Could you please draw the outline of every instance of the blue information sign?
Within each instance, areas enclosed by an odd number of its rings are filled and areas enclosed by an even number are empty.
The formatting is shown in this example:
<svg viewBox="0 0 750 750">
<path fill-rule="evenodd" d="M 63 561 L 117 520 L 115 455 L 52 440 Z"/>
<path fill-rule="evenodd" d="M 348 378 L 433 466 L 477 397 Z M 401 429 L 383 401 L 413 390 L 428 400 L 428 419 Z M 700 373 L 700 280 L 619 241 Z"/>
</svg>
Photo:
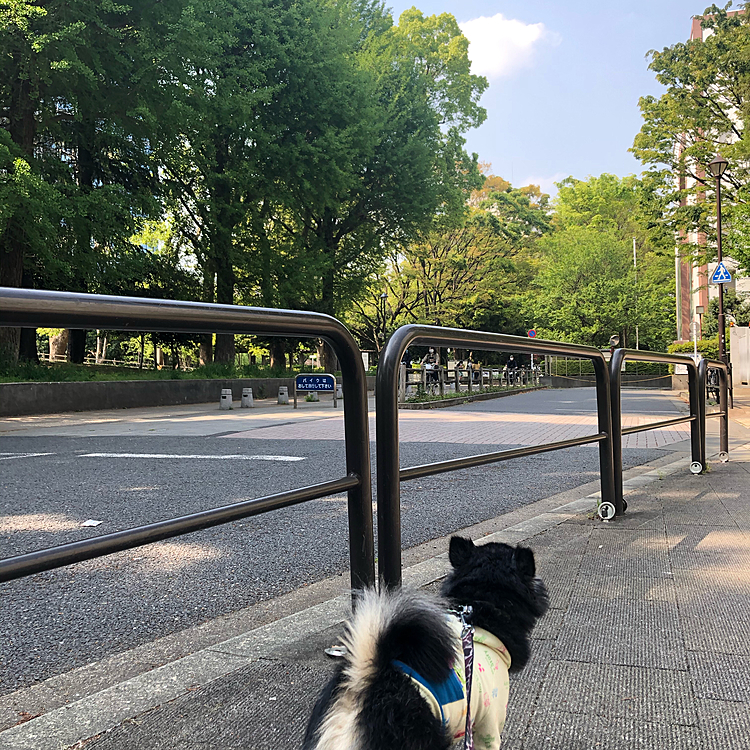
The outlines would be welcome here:
<svg viewBox="0 0 750 750">
<path fill-rule="evenodd" d="M 336 387 L 335 378 L 332 374 L 305 374 L 303 373 L 296 376 L 296 387 L 297 391 L 321 392 L 326 391 L 335 392 Z"/>
</svg>

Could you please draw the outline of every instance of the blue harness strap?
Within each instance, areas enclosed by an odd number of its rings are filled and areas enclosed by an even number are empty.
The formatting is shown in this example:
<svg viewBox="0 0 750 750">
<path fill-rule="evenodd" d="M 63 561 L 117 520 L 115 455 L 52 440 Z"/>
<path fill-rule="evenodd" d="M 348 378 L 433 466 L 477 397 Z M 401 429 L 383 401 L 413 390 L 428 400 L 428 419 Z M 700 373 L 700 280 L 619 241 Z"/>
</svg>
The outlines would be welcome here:
<svg viewBox="0 0 750 750">
<path fill-rule="evenodd" d="M 451 670 L 448 678 L 441 683 L 430 682 L 412 668 L 398 660 L 393 660 L 392 664 L 405 674 L 413 678 L 427 689 L 435 698 L 440 708 L 442 720 L 444 724 L 446 720 L 443 710 L 443 706 L 464 699 L 463 687 L 454 670 Z"/>
</svg>

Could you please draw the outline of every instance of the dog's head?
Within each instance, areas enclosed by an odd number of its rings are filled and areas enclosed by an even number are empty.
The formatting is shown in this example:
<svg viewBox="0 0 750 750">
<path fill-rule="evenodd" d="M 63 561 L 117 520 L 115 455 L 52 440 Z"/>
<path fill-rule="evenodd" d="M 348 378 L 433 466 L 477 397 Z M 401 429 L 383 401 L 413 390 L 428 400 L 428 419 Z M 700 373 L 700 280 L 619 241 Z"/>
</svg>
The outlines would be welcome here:
<svg viewBox="0 0 750 750">
<path fill-rule="evenodd" d="M 510 599 L 527 608 L 534 619 L 540 617 L 547 611 L 549 604 L 547 590 L 541 579 L 536 576 L 536 567 L 533 550 L 522 546 L 513 546 L 503 543 L 490 543 L 478 546 L 468 539 L 454 535 L 450 541 L 449 557 L 453 570 L 445 582 L 444 593 L 451 598 L 465 599 L 467 604 L 479 600 L 504 609 Z"/>
</svg>

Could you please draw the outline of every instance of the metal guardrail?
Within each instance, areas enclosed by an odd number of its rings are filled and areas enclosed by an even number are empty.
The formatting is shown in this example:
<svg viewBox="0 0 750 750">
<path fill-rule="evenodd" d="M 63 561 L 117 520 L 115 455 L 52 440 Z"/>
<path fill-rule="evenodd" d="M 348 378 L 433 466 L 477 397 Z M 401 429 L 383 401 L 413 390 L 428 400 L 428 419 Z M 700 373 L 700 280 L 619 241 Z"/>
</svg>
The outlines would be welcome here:
<svg viewBox="0 0 750 750">
<path fill-rule="evenodd" d="M 615 515 L 622 515 L 625 508 L 622 479 L 622 435 L 663 428 L 687 422 L 691 423 L 691 472 L 700 473 L 705 469 L 706 463 L 702 414 L 700 396 L 702 384 L 695 361 L 690 356 L 619 348 L 614 351 L 610 359 L 610 375 L 614 471 L 616 479 L 615 484 Z M 621 393 L 622 365 L 625 360 L 686 365 L 688 370 L 690 415 L 683 417 L 626 428 L 622 427 Z"/>
<path fill-rule="evenodd" d="M 440 365 L 430 369 L 423 367 L 408 367 L 401 362 L 399 377 L 399 400 L 402 404 L 409 398 L 408 390 L 415 388 L 425 393 L 434 393 L 435 388 L 442 398 L 449 388 L 458 398 L 462 395 L 472 395 L 494 388 L 510 388 L 531 385 L 538 385 L 541 375 L 540 370 L 521 367 L 511 369 L 495 366 L 473 368 L 463 367 L 451 368 Z M 412 375 L 417 375 L 417 379 L 409 379 Z M 466 382 L 466 390 L 461 389 Z"/>
<path fill-rule="evenodd" d="M 401 584 L 401 537 L 400 482 L 421 477 L 594 442 L 599 443 L 602 500 L 613 502 L 615 497 L 609 376 L 607 364 L 602 353 L 591 347 L 498 334 L 430 326 L 406 325 L 393 333 L 381 354 L 376 381 L 377 502 L 378 524 L 378 568 L 382 584 L 393 587 Z M 410 344 L 446 346 L 479 350 L 508 351 L 533 354 L 554 354 L 583 357 L 593 362 L 597 380 L 598 433 L 590 436 L 525 448 L 501 451 L 401 469 L 399 454 L 398 409 L 398 385 L 400 364 L 404 352 Z"/>
<path fill-rule="evenodd" d="M 198 303 L 6 288 L 0 288 L 0 326 L 19 327 L 52 327 L 162 332 L 251 334 L 326 339 L 338 355 L 345 387 L 344 411 L 347 476 L 336 480 L 226 506 L 56 547 L 33 552 L 0 561 L 0 582 L 14 579 L 218 525 L 272 510 L 347 491 L 348 503 L 351 579 L 353 590 L 374 585 L 374 552 L 366 376 L 359 349 L 347 328 L 333 317 L 316 313 Z"/>
<path fill-rule="evenodd" d="M 728 427 L 729 421 L 728 408 L 730 408 L 731 378 L 731 370 L 726 364 L 718 360 L 702 359 L 698 366 L 700 397 L 701 428 L 703 439 L 703 453 L 705 466 L 705 442 L 706 432 L 705 419 L 717 417 L 721 419 L 720 428 L 720 450 L 719 457 L 722 462 L 728 460 L 729 445 L 728 440 Z M 719 411 L 706 412 L 706 399 L 708 376 L 708 370 L 715 370 L 719 375 Z"/>
</svg>

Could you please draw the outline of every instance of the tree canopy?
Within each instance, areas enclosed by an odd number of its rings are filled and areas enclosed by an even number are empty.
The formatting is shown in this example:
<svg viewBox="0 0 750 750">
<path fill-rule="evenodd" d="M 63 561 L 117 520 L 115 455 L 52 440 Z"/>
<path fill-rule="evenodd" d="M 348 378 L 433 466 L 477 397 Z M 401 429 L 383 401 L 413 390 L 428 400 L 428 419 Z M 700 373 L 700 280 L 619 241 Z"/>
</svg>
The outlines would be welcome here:
<svg viewBox="0 0 750 750">
<path fill-rule="evenodd" d="M 142 292 L 144 278 L 186 277 L 172 286 L 201 299 L 311 309 L 339 315 L 351 306 L 392 246 L 411 241 L 429 231 L 436 218 L 463 212 L 466 192 L 480 183 L 476 159 L 465 152 L 463 134 L 486 116 L 478 101 L 488 82 L 471 73 L 466 39 L 451 14 L 428 16 L 412 8 L 395 24 L 381 0 L 167 0 L 158 4 L 137 0 L 125 6 L 105 3 L 10 1 L 0 12 L 0 50 L 4 63 L 0 86 L 0 283 L 88 291 Z M 160 221 L 180 253 L 154 252 L 141 231 L 152 220 Z M 220 336 L 216 342 L 216 359 L 232 360 L 234 337 Z M 18 346 L 18 331 L 0 332 L 11 356 Z M 204 355 L 211 359 L 210 341 L 205 340 Z"/>
</svg>

